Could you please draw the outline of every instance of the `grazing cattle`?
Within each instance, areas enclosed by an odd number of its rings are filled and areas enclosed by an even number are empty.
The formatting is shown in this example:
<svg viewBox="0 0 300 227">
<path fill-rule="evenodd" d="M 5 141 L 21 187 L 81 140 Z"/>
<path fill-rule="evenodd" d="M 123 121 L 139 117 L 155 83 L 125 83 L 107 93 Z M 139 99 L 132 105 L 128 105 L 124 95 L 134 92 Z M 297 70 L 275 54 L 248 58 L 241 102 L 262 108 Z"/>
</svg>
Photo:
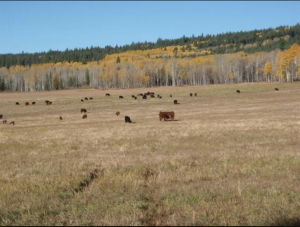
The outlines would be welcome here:
<svg viewBox="0 0 300 227">
<path fill-rule="evenodd" d="M 239 90 L 235 91 L 238 93 L 241 93 L 241 91 Z"/>
<path fill-rule="evenodd" d="M 14 121 L 9 124 L 14 126 L 15 124 L 15 122 Z"/>
<path fill-rule="evenodd" d="M 132 94 L 132 98 L 135 98 L 134 94 L 133 96 Z"/>
<path fill-rule="evenodd" d="M 36 103 L 37 102 L 32 102 L 32 105 L 35 105 Z"/>
<path fill-rule="evenodd" d="M 170 99 L 171 98 L 174 96 L 170 95 Z"/>
<path fill-rule="evenodd" d="M 197 93 L 195 93 L 194 96 L 197 97 Z"/>
<path fill-rule="evenodd" d="M 141 93 L 136 96 L 139 96 L 141 97 L 145 95 Z"/>
<path fill-rule="evenodd" d="M 87 114 L 83 115 L 82 119 L 87 119 L 87 115 L 85 115 Z"/>
<path fill-rule="evenodd" d="M 81 98 L 81 102 L 84 102 L 83 98 L 82 100 Z"/>
<path fill-rule="evenodd" d="M 116 111 L 116 115 L 119 116 L 120 114 L 119 110 L 117 113 Z"/>
<path fill-rule="evenodd" d="M 86 100 L 88 101 L 89 100 L 86 96 L 85 99 Z"/>
<path fill-rule="evenodd" d="M 1 113 L 0 115 L 0 119 L 3 119 L 3 115 Z"/>
<path fill-rule="evenodd" d="M 124 97 L 123 96 L 119 96 L 119 99 L 124 99 Z"/>
<path fill-rule="evenodd" d="M 60 116 L 59 119 L 62 120 L 64 119 Z"/>
<path fill-rule="evenodd" d="M 143 95 L 143 99 L 147 99 L 147 95 Z"/>
<path fill-rule="evenodd" d="M 125 123 L 132 123 L 131 119 L 129 118 L 131 117 L 125 116 Z"/>
<path fill-rule="evenodd" d="M 52 105 L 52 102 L 48 100 L 44 102 L 48 105 Z"/>
<path fill-rule="evenodd" d="M 165 121 L 171 118 L 171 120 L 174 120 L 175 116 L 175 113 L 173 112 L 160 112 L 159 115 L 160 122 L 163 118 Z"/>
<path fill-rule="evenodd" d="M 92 96 L 91 98 L 90 96 L 89 100 L 93 100 Z"/>
<path fill-rule="evenodd" d="M 7 124 L 7 120 L 5 120 L 4 119 L 3 124 Z"/>
<path fill-rule="evenodd" d="M 84 108 L 82 108 L 81 111 L 81 113 L 87 113 L 87 110 Z"/>
<path fill-rule="evenodd" d="M 179 105 L 178 100 L 174 100 L 174 104 L 177 105 L 178 103 Z"/>
<path fill-rule="evenodd" d="M 18 102 L 16 102 L 16 105 L 20 105 L 20 103 Z"/>
<path fill-rule="evenodd" d="M 106 97 L 112 96 L 108 93 L 107 92 Z"/>
<path fill-rule="evenodd" d="M 159 99 L 162 99 L 162 96 L 160 96 Z"/>
<path fill-rule="evenodd" d="M 137 97 L 134 97 L 135 100 L 137 100 Z"/>
<path fill-rule="evenodd" d="M 190 93 L 190 97 L 194 96 L 192 95 L 194 94 Z"/>
<path fill-rule="evenodd" d="M 28 106 L 30 105 L 29 102 L 26 102 L 25 105 Z"/>
<path fill-rule="evenodd" d="M 154 95 L 150 95 L 151 98 L 155 98 L 155 96 Z"/>
<path fill-rule="evenodd" d="M 275 88 L 275 91 L 279 91 L 279 89 L 277 88 Z"/>
</svg>

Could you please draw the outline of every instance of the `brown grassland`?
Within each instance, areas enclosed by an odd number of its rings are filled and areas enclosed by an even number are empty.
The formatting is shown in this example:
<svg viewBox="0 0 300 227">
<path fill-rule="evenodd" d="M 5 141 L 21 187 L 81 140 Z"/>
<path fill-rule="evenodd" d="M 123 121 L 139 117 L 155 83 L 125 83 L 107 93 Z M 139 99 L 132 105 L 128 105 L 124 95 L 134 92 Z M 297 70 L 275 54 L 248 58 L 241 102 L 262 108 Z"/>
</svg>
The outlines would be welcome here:
<svg viewBox="0 0 300 227">
<path fill-rule="evenodd" d="M 300 223 L 300 83 L 288 84 L 254 84 L 216 85 L 199 87 L 159 88 L 120 90 L 78 90 L 32 93 L 0 93 L 0 112 L 7 118 L 8 122 L 15 121 L 15 126 L 0 124 L 0 225 L 179 225 L 296 225 Z M 152 91 L 162 95 L 162 99 L 135 100 L 130 97 L 146 91 Z M 159 122 L 158 111 L 175 111 L 175 122 Z M 81 107 L 88 110 L 88 119 L 82 120 Z M 125 124 L 124 115 L 132 117 L 133 124 Z M 24 106 L 26 102 L 37 101 L 36 106 Z M 83 97 L 94 97 L 91 101 L 79 102 Z M 48 106 L 43 102 L 47 99 L 54 102 L 52 106 Z M 198 92 L 198 97 L 189 97 L 190 92 Z M 172 104 L 176 98 L 181 105 Z M 119 118 L 114 114 L 118 111 L 122 112 Z M 113 97 L 105 97 L 105 93 L 111 93 Z M 119 100 L 119 95 L 123 95 L 125 99 Z M 274 91 L 275 86 L 279 88 L 279 92 Z M 59 121 L 59 116 L 63 116 L 63 121 Z M 237 89 L 241 90 L 241 94 L 236 93 Z M 22 106 L 14 105 L 18 101 Z"/>
</svg>

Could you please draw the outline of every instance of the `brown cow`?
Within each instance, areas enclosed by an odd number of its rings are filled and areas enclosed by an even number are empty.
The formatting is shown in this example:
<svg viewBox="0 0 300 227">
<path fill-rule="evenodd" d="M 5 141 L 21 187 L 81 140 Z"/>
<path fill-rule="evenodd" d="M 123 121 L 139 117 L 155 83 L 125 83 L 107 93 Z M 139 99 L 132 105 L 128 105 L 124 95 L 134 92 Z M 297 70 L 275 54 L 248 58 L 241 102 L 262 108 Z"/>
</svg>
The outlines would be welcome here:
<svg viewBox="0 0 300 227">
<path fill-rule="evenodd" d="M 170 99 L 171 98 L 174 96 L 170 95 Z"/>
<path fill-rule="evenodd" d="M 279 91 L 279 88 L 275 88 L 275 91 Z"/>
<path fill-rule="evenodd" d="M 190 97 L 194 96 L 192 95 L 194 94 L 190 93 Z"/>
<path fill-rule="evenodd" d="M 36 103 L 37 102 L 32 102 L 32 105 L 35 105 Z"/>
<path fill-rule="evenodd" d="M 7 124 L 7 120 L 5 120 L 4 119 L 3 124 Z"/>
<path fill-rule="evenodd" d="M 124 99 L 124 97 L 123 96 L 119 96 L 119 99 Z"/>
<path fill-rule="evenodd" d="M 194 96 L 197 97 L 197 93 L 195 93 Z"/>
<path fill-rule="evenodd" d="M 87 96 L 86 98 L 85 96 L 85 100 L 88 100 Z"/>
<path fill-rule="evenodd" d="M 151 98 L 155 98 L 155 96 L 154 95 L 150 95 Z"/>
<path fill-rule="evenodd" d="M 16 105 L 20 105 L 20 103 L 18 102 L 16 102 Z"/>
<path fill-rule="evenodd" d="M 13 121 L 9 124 L 14 126 L 15 124 L 15 122 Z"/>
<path fill-rule="evenodd" d="M 87 119 L 87 115 L 85 115 L 87 114 L 83 115 L 82 119 Z"/>
<path fill-rule="evenodd" d="M 116 111 L 116 115 L 119 116 L 120 114 L 119 110 L 117 113 Z"/>
<path fill-rule="evenodd" d="M 64 119 L 60 116 L 60 118 L 58 119 L 62 120 Z"/>
<path fill-rule="evenodd" d="M 48 100 L 47 100 L 44 102 L 48 105 L 52 105 L 52 102 Z"/>
<path fill-rule="evenodd" d="M 91 98 L 90 96 L 89 100 L 93 100 L 92 96 Z"/>
<path fill-rule="evenodd" d="M 87 111 L 85 108 L 82 108 L 81 111 L 81 113 L 85 113 L 86 115 Z"/>
<path fill-rule="evenodd" d="M 241 93 L 241 91 L 239 90 L 235 91 L 238 93 Z"/>
<path fill-rule="evenodd" d="M 159 115 L 160 122 L 163 118 L 165 121 L 171 118 L 171 120 L 174 120 L 175 116 L 175 113 L 173 112 L 160 112 Z"/>
<path fill-rule="evenodd" d="M 29 102 L 26 102 L 25 105 L 28 106 L 30 105 Z"/>
<path fill-rule="evenodd" d="M 81 102 L 84 102 L 83 98 L 82 100 L 81 98 Z"/>
</svg>

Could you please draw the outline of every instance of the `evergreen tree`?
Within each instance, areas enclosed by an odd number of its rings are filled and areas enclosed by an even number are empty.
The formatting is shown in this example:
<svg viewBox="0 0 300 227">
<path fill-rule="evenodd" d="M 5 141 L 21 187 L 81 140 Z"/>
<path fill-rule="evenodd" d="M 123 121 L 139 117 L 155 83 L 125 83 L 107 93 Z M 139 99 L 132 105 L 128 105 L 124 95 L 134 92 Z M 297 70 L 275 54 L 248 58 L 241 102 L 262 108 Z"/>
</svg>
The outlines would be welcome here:
<svg viewBox="0 0 300 227">
<path fill-rule="evenodd" d="M 90 78 L 89 71 L 87 68 L 85 76 L 85 84 L 88 86 L 90 86 Z"/>
</svg>

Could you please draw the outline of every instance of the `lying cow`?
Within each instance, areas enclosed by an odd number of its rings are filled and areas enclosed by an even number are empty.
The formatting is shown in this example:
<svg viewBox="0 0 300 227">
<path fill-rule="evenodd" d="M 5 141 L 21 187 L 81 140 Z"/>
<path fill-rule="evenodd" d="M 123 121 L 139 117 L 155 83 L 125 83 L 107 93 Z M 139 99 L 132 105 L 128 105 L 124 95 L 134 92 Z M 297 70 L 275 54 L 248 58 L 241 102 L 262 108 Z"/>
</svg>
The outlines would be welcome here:
<svg viewBox="0 0 300 227">
<path fill-rule="evenodd" d="M 175 113 L 173 112 L 160 112 L 159 115 L 160 122 L 163 118 L 166 122 L 166 120 L 170 120 L 168 119 L 174 120 L 175 116 Z"/>
</svg>

